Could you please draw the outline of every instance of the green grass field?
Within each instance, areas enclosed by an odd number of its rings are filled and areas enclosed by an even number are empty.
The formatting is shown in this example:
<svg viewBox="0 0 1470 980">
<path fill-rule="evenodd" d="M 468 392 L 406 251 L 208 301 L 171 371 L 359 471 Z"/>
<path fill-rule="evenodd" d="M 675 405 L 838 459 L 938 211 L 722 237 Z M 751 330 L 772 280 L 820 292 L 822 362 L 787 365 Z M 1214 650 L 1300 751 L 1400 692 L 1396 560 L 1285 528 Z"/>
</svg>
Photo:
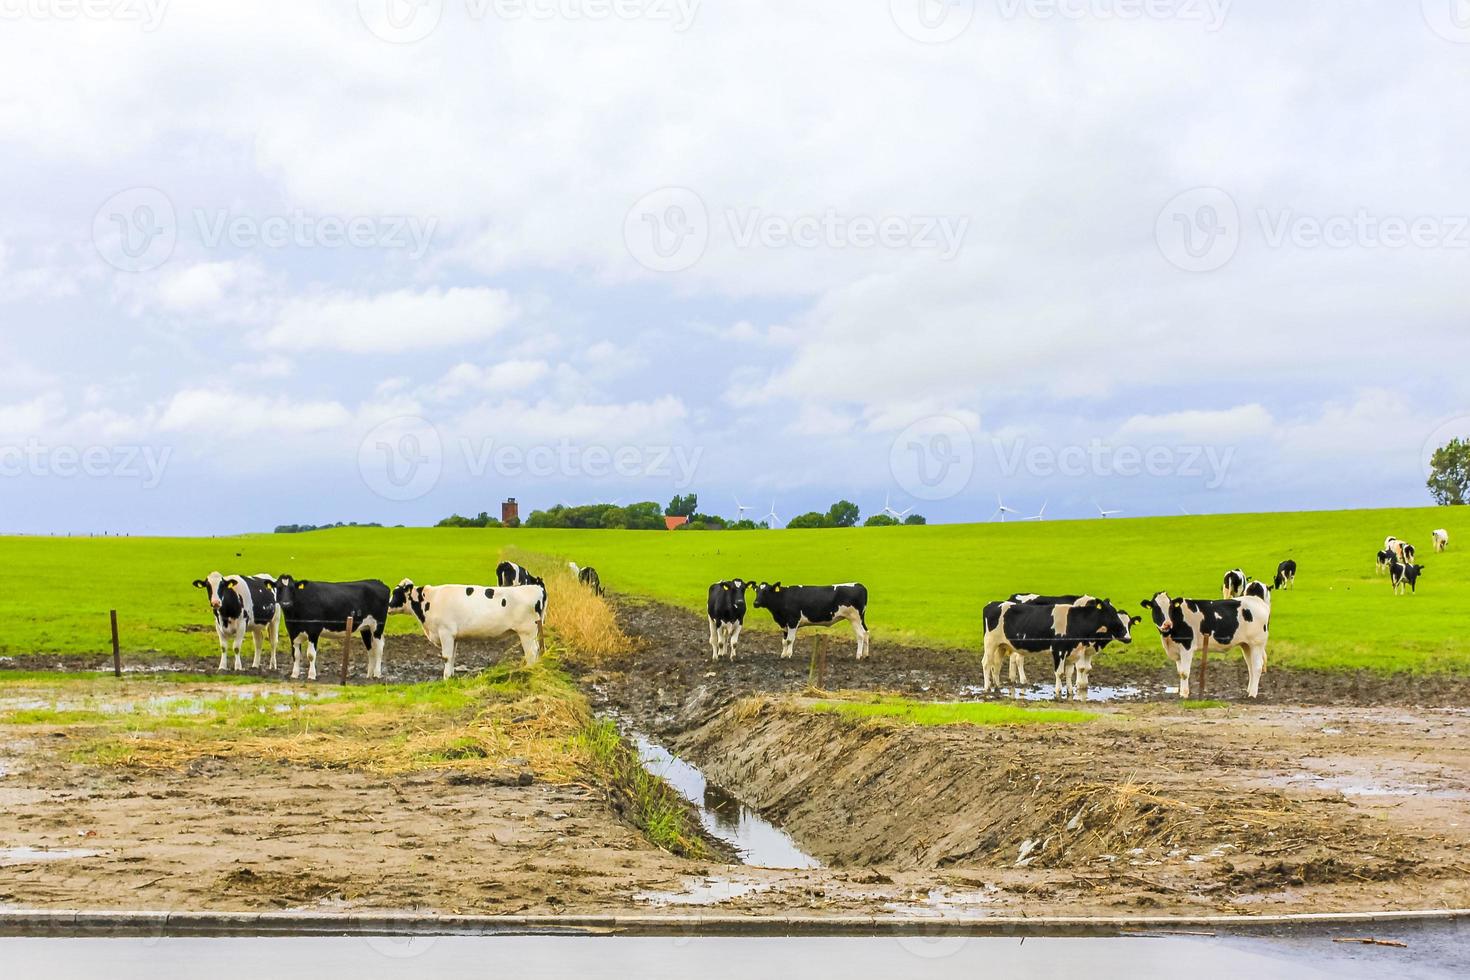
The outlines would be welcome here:
<svg viewBox="0 0 1470 980">
<path fill-rule="evenodd" d="M 150 653 L 217 656 L 216 644 L 203 595 L 189 584 L 212 570 L 330 579 L 377 577 L 391 584 L 408 575 L 421 583 L 491 581 L 499 554 L 507 548 L 595 565 L 609 590 L 653 597 L 702 612 L 709 582 L 739 576 L 801 585 L 861 580 L 870 588 L 869 618 L 879 656 L 883 640 L 978 650 L 982 604 L 1015 591 L 1093 592 L 1141 614 L 1138 603 L 1158 589 L 1200 597 L 1218 597 L 1221 575 L 1232 566 L 1268 579 L 1281 558 L 1296 558 L 1301 568 L 1296 590 L 1279 596 L 1273 613 L 1271 663 L 1298 668 L 1470 673 L 1470 511 L 1460 507 L 1415 509 L 772 532 L 648 532 L 473 529 L 346 529 L 295 535 L 257 535 L 221 538 L 0 538 L 0 654 L 101 651 L 108 648 L 108 608 L 118 608 L 124 648 L 133 658 Z M 1394 597 L 1386 577 L 1374 574 L 1374 555 L 1390 532 L 1416 544 L 1426 572 L 1417 595 Z M 1157 635 L 1144 623 L 1131 650 L 1110 647 L 1106 659 L 1162 664 Z M 1432 554 L 1429 531 L 1447 527 L 1453 545 L 1445 555 Z M 391 633 L 413 632 L 412 619 L 395 617 Z M 767 615 L 754 609 L 748 623 L 766 629 Z"/>
</svg>

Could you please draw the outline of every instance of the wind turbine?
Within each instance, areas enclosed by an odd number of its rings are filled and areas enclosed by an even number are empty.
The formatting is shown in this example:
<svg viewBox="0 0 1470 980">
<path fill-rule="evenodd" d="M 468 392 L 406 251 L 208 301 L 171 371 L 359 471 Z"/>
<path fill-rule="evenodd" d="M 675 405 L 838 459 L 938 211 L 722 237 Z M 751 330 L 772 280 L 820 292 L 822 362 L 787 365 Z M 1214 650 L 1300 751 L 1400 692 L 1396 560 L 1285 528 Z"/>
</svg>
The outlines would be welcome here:
<svg viewBox="0 0 1470 980">
<path fill-rule="evenodd" d="M 889 495 L 886 494 L 884 507 L 882 508 L 882 512 L 895 520 L 900 521 L 913 510 L 912 506 L 902 511 L 896 511 L 891 507 Z"/>
<path fill-rule="evenodd" d="M 762 519 L 767 523 L 769 528 L 776 529 L 780 523 L 775 511 L 774 499 L 771 505 L 770 512 Z"/>
<path fill-rule="evenodd" d="M 1111 510 L 1105 510 L 1094 499 L 1094 504 L 1099 512 L 1100 518 L 1106 518 L 1117 515 L 1122 513 L 1122 511 L 1117 509 Z"/>
<path fill-rule="evenodd" d="M 1021 519 L 1025 521 L 1033 521 L 1040 522 L 1044 520 L 1044 514 L 1048 501 L 1045 500 L 1037 515 L 1023 518 Z"/>
<path fill-rule="evenodd" d="M 992 515 L 992 521 L 998 516 L 1001 522 L 1004 523 L 1007 514 L 1019 514 L 1019 511 L 1005 505 L 999 493 L 997 496 L 998 508 Z"/>
<path fill-rule="evenodd" d="M 738 522 L 744 519 L 744 513 L 752 508 L 740 503 L 736 495 L 734 499 L 737 506 L 737 522 Z"/>
</svg>

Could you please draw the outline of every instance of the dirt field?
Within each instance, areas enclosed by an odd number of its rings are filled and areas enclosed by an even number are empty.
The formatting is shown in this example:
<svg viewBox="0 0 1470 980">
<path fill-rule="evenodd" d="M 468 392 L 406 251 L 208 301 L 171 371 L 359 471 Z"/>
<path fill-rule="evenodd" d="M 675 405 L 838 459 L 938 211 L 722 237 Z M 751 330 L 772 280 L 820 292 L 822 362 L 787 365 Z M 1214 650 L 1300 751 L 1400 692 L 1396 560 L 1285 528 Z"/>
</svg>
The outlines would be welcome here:
<svg viewBox="0 0 1470 980">
<path fill-rule="evenodd" d="M 180 909 L 428 909 L 465 912 L 573 913 L 636 910 L 954 915 L 1214 911 L 1310 911 L 1470 906 L 1470 710 L 1442 705 L 1465 694 L 1465 682 L 1431 684 L 1363 677 L 1334 681 L 1272 669 L 1261 704 L 1239 700 L 1243 671 L 1224 657 L 1211 668 L 1211 695 L 1231 701 L 1223 708 L 1184 710 L 1163 692 L 1167 669 L 1145 676 L 1094 671 L 1094 687 L 1136 686 L 1139 699 L 1097 707 L 1099 720 L 1070 726 L 920 728 L 814 714 L 804 699 L 811 637 L 804 633 L 797 660 L 780 661 L 775 637 L 747 633 L 741 661 L 712 665 L 701 618 L 654 604 L 623 602 L 619 614 L 640 648 L 617 667 L 581 668 L 578 679 L 599 708 L 613 711 L 701 767 L 709 778 L 782 825 L 824 867 L 792 871 L 675 857 L 652 846 L 607 805 L 601 787 L 446 770 L 398 776 L 243 759 L 208 758 L 165 772 L 98 767 L 69 762 L 78 735 L 62 730 L 0 731 L 0 904 L 9 906 Z M 839 629 L 827 641 L 826 689 L 889 690 L 932 700 L 963 697 L 977 678 L 970 654 L 875 646 L 873 660 L 854 663 L 849 632 Z M 423 641 L 395 638 L 387 663 L 390 682 L 433 679 L 441 661 Z M 468 672 L 509 654 L 496 643 L 464 650 Z M 33 669 L 58 665 L 55 656 L 6 663 Z M 64 658 L 66 668 L 96 668 L 102 658 Z M 161 665 L 200 673 L 196 661 Z"/>
</svg>

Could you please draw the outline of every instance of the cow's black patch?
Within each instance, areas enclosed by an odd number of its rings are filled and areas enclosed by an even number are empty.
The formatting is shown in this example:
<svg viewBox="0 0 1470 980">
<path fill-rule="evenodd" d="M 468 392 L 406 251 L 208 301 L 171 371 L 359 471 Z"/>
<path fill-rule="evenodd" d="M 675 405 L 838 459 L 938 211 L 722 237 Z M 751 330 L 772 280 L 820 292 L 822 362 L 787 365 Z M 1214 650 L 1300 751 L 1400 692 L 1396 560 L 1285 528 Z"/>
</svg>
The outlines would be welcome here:
<svg viewBox="0 0 1470 980">
<path fill-rule="evenodd" d="M 1244 608 L 1241 612 L 1246 622 L 1253 622 L 1254 618 L 1250 608 Z"/>
<path fill-rule="evenodd" d="M 485 598 L 493 598 L 494 594 L 494 588 L 485 588 Z"/>
<path fill-rule="evenodd" d="M 473 596 L 473 587 L 466 587 L 466 596 Z"/>
</svg>

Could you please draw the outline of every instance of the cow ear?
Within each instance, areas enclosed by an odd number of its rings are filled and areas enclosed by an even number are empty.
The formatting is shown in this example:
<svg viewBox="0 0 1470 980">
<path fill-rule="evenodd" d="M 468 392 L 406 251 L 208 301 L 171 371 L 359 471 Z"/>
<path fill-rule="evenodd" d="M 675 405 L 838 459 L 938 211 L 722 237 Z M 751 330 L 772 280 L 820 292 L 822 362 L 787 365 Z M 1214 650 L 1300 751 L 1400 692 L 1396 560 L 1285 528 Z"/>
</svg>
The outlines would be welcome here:
<svg viewBox="0 0 1470 980">
<path fill-rule="evenodd" d="M 727 592 L 731 590 L 731 585 L 727 582 L 723 582 L 721 585 L 722 590 Z"/>
<path fill-rule="evenodd" d="M 1130 616 L 1130 624 L 1138 624 L 1142 622 L 1142 618 L 1137 616 Z"/>
<path fill-rule="evenodd" d="M 207 586 L 207 582 L 201 579 L 197 579 L 192 582 L 193 587 L 198 588 L 203 588 Z"/>
<path fill-rule="evenodd" d="M 1140 608 L 1146 609 L 1150 609 L 1152 604 L 1149 600 L 1144 600 L 1140 602 Z"/>
</svg>

